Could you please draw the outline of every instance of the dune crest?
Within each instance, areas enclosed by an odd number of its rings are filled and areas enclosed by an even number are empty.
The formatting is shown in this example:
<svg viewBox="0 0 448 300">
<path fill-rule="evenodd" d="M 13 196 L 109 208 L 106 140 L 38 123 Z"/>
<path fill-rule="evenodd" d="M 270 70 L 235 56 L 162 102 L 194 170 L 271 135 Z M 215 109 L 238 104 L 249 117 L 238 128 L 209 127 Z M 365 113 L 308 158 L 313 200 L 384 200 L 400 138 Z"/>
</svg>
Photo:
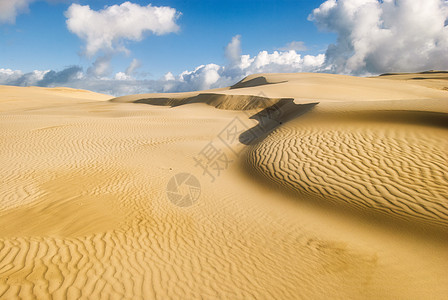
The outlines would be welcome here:
<svg viewBox="0 0 448 300">
<path fill-rule="evenodd" d="M 250 95 L 231 95 L 215 93 L 200 93 L 197 95 L 192 97 L 182 98 L 154 98 L 140 99 L 133 101 L 136 103 L 142 103 L 154 105 L 168 106 L 173 107 L 181 105 L 197 103 L 204 103 L 219 109 L 230 110 L 249 110 L 266 108 L 283 100 L 294 100 L 291 98 L 272 98 Z"/>
</svg>

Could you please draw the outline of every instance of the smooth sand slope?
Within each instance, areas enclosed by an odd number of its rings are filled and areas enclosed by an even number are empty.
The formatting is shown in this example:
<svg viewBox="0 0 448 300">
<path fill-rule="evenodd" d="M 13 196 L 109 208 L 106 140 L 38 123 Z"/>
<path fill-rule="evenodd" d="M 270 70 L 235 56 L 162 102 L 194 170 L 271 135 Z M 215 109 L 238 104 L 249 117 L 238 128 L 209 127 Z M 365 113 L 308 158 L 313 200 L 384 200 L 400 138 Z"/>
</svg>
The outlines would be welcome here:
<svg viewBox="0 0 448 300">
<path fill-rule="evenodd" d="M 84 91 L 62 88 L 57 89 L 0 87 L 0 298 L 77 299 L 165 299 L 169 298 L 216 299 L 446 299 L 448 291 L 448 80 L 443 72 L 425 72 L 417 74 L 398 74 L 367 78 L 322 74 L 259 74 L 250 76 L 229 88 L 187 93 L 134 95 L 116 98 Z M 183 179 L 188 183 L 173 189 Z"/>
</svg>

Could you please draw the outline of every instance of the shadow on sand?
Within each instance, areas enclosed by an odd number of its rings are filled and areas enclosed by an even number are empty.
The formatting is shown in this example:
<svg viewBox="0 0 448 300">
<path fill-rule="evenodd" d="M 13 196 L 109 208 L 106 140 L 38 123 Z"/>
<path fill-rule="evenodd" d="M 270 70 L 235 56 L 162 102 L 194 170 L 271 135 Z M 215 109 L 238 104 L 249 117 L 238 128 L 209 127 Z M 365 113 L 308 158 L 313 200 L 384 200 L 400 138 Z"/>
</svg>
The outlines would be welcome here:
<svg viewBox="0 0 448 300">
<path fill-rule="evenodd" d="M 261 140 L 283 123 L 296 118 L 310 111 L 318 102 L 314 103 L 300 104 L 295 104 L 293 98 L 283 98 L 273 105 L 266 108 L 252 116 L 250 118 L 258 121 L 258 125 L 242 133 L 239 138 L 240 143 L 247 145 L 252 145 Z"/>
</svg>

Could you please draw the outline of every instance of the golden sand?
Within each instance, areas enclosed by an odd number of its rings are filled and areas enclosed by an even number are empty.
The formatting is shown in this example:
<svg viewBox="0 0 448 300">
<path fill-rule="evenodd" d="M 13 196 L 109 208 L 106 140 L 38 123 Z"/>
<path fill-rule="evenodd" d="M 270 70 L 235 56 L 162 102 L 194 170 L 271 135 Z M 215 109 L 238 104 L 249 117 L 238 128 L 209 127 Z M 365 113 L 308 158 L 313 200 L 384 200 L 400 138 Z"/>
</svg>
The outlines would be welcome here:
<svg viewBox="0 0 448 300">
<path fill-rule="evenodd" d="M 446 73 L 429 72 L 418 74 L 399 74 L 368 78 L 323 74 L 259 74 L 250 76 L 229 88 L 178 94 L 145 94 L 115 98 L 86 91 L 63 88 L 24 88 L 0 86 L 0 298 L 75 299 L 83 298 L 100 299 L 218 299 L 446 299 L 448 292 L 448 83 Z"/>
</svg>

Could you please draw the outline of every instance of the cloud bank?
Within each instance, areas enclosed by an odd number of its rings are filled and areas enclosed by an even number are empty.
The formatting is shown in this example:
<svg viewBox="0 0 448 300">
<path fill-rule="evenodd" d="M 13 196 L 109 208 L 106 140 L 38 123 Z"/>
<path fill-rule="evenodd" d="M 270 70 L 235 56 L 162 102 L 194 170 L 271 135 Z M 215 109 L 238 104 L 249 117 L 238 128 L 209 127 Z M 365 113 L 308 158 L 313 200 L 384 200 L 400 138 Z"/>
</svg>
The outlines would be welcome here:
<svg viewBox="0 0 448 300">
<path fill-rule="evenodd" d="M 67 28 L 85 42 L 85 55 L 91 57 L 101 50 L 105 52 L 112 52 L 121 51 L 128 52 L 124 44 L 126 40 L 135 41 L 141 41 L 146 33 L 151 33 L 157 35 L 161 35 L 178 31 L 179 28 L 176 21 L 180 14 L 174 8 L 166 7 L 157 7 L 150 4 L 146 6 L 142 6 L 129 2 L 124 2 L 123 4 L 110 6 L 98 11 L 94 11 L 87 5 L 72 4 L 65 13 Z"/>
<path fill-rule="evenodd" d="M 448 69 L 448 1 L 444 0 L 333 0 L 327 0 L 312 12 L 309 17 L 319 28 L 337 33 L 337 41 L 329 46 L 326 52 L 326 66 L 334 73 L 354 74 L 356 75 L 375 74 L 387 72 L 419 71 L 433 69 Z"/>
<path fill-rule="evenodd" d="M 104 76 L 110 73 L 109 59 L 107 56 L 98 58 L 85 72 L 79 67 L 73 66 L 59 72 L 51 71 L 35 71 L 25 74 L 20 71 L 7 69 L 0 69 L 0 84 L 24 86 L 32 85 L 53 87 L 61 85 L 76 88 L 81 88 L 112 95 L 119 95 L 154 92 L 174 92 L 209 89 L 232 85 L 246 76 L 255 73 L 278 72 L 310 72 L 322 69 L 326 56 L 322 54 L 315 56 L 307 55 L 303 56 L 294 50 L 284 51 L 275 51 L 271 53 L 263 50 L 254 56 L 242 55 L 240 35 L 236 35 L 226 47 L 226 53 L 228 57 L 228 64 L 224 66 L 211 63 L 199 66 L 192 70 L 187 70 L 177 75 L 168 72 L 161 78 L 153 80 L 135 78 L 136 70 L 140 65 L 139 61 L 134 59 L 124 72 L 118 72 L 111 76 Z"/>
<path fill-rule="evenodd" d="M 273 73 L 296 72 L 314 72 L 324 69 L 325 54 L 320 54 L 315 56 L 309 55 L 303 56 L 294 50 L 269 52 L 265 51 L 260 51 L 256 56 L 242 55 L 241 44 L 241 35 L 235 35 L 225 49 L 225 53 L 229 63 L 223 67 L 212 63 L 199 66 L 193 70 L 183 72 L 177 76 L 169 73 L 165 76 L 161 91 L 167 92 L 172 91 L 181 91 L 196 90 L 216 88 L 232 85 L 246 76 L 255 73 Z"/>
<path fill-rule="evenodd" d="M 141 6 L 127 2 L 108 7 L 100 11 L 93 11 L 87 6 L 72 4 L 67 12 L 67 27 L 86 42 L 86 54 L 92 55 L 102 50 L 103 55 L 98 56 L 92 66 L 85 71 L 75 65 L 58 72 L 50 70 L 26 73 L 16 70 L 0 69 L 0 84 L 20 85 L 57 86 L 62 85 L 77 88 L 82 88 L 113 95 L 154 92 L 174 92 L 209 89 L 232 85 L 249 74 L 272 72 L 325 72 L 360 75 L 368 75 L 389 72 L 408 72 L 436 69 L 448 69 L 448 0 L 326 0 L 308 16 L 320 29 L 337 33 L 336 42 L 328 46 L 325 54 L 311 55 L 303 55 L 299 52 L 307 48 L 302 42 L 294 41 L 274 52 L 262 51 L 253 56 L 242 53 L 240 35 L 234 36 L 224 50 L 228 61 L 226 65 L 219 65 L 212 63 L 204 64 L 176 75 L 169 72 L 159 79 L 143 79 L 136 70 L 142 64 L 135 60 L 123 71 L 114 74 L 110 65 L 111 55 L 117 51 L 125 51 L 124 40 L 141 40 L 146 32 L 157 34 L 163 34 L 176 31 L 178 27 L 175 22 L 179 14 L 176 10 L 168 7 Z"/>
<path fill-rule="evenodd" d="M 0 68 L 0 84 L 6 85 L 25 86 L 55 86 L 70 83 L 79 78 L 83 76 L 82 68 L 78 66 L 72 66 L 58 72 L 51 70 L 47 70 L 41 71 L 37 70 L 28 73 L 24 73 L 19 70 L 15 70 Z"/>
</svg>

